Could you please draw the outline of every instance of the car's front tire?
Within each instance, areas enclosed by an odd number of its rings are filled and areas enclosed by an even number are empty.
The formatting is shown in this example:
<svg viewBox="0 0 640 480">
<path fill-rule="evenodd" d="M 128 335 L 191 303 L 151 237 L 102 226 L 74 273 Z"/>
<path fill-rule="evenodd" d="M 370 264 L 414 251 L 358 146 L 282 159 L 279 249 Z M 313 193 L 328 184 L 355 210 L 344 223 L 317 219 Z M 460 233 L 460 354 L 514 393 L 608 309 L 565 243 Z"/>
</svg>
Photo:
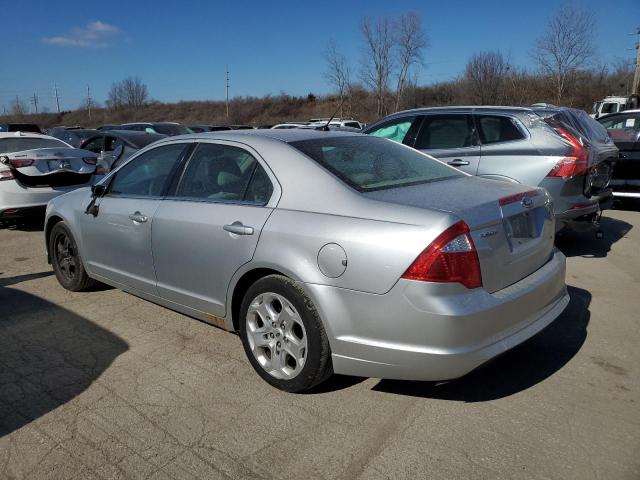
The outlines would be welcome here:
<svg viewBox="0 0 640 480">
<path fill-rule="evenodd" d="M 270 275 L 260 279 L 249 288 L 243 299 L 240 310 L 240 334 L 247 357 L 258 374 L 271 385 L 288 392 L 300 392 L 310 389 L 327 379 L 332 373 L 331 357 L 328 339 L 317 310 L 302 288 L 290 279 L 281 275 Z"/>
<path fill-rule="evenodd" d="M 49 251 L 54 272 L 58 281 L 65 289 L 76 292 L 87 290 L 95 286 L 99 282 L 89 277 L 83 265 L 77 246 L 76 242 L 71 232 L 64 222 L 59 222 L 52 229 L 49 239 Z"/>
</svg>

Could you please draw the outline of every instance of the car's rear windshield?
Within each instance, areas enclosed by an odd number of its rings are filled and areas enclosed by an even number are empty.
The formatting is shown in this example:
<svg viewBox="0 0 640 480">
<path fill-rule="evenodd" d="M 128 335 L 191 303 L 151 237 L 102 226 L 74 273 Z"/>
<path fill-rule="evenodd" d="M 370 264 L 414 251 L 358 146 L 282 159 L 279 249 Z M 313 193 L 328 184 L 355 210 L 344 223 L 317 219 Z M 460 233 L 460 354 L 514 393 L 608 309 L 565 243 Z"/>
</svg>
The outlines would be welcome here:
<svg viewBox="0 0 640 480">
<path fill-rule="evenodd" d="M 43 138 L 5 138 L 0 140 L 0 154 L 43 148 L 69 148 L 67 144 L 55 139 Z"/>
<path fill-rule="evenodd" d="M 386 139 L 367 136 L 351 136 L 347 137 L 331 137 L 291 142 L 290 144 L 331 172 L 347 184 L 361 192 L 385 189 L 431 182 L 464 175 L 464 174 L 420 152 Z"/>
<path fill-rule="evenodd" d="M 159 133 L 172 136 L 193 133 L 190 129 L 182 125 L 172 124 L 154 124 L 154 129 Z"/>
</svg>

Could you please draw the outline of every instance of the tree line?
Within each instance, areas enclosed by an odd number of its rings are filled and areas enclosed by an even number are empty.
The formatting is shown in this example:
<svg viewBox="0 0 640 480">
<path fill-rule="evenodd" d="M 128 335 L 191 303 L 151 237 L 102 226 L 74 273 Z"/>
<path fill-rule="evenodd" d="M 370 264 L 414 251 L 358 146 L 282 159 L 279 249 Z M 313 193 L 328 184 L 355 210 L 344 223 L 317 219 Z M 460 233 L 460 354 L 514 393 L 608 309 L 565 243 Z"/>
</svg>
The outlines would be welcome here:
<svg viewBox="0 0 640 480">
<path fill-rule="evenodd" d="M 471 55 L 463 71 L 455 79 L 419 87 L 416 80 L 419 70 L 424 67 L 424 58 L 429 42 L 418 13 L 407 13 L 395 18 L 390 17 L 364 18 L 360 24 L 362 52 L 358 68 L 337 49 L 334 40 L 330 41 L 325 52 L 326 69 L 325 77 L 334 90 L 348 115 L 355 113 L 353 96 L 354 92 L 367 93 L 375 99 L 375 113 L 378 117 L 400 109 L 422 106 L 459 104 L 526 105 L 540 101 L 588 109 L 592 102 L 610 94 L 630 95 L 634 71 L 631 62 L 619 61 L 598 66 L 595 44 L 596 19 L 593 10 L 565 3 L 549 19 L 544 33 L 536 39 L 529 53 L 533 68 L 528 69 L 514 65 L 500 50 L 477 52 Z"/>
</svg>

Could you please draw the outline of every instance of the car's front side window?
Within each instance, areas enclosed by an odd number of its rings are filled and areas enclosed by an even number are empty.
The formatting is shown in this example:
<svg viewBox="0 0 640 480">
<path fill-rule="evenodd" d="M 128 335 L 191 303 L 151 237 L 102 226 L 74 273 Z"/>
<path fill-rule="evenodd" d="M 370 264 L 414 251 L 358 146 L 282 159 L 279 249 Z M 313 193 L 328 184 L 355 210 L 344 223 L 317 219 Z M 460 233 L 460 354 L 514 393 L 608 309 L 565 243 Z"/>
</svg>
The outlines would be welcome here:
<svg viewBox="0 0 640 480">
<path fill-rule="evenodd" d="M 161 196 L 170 174 L 179 160 L 187 144 L 181 143 L 156 147 L 142 154 L 125 165 L 115 173 L 115 176 L 111 182 L 107 194 L 114 196 Z"/>
<path fill-rule="evenodd" d="M 369 135 L 389 139 L 399 143 L 403 143 L 416 117 L 414 116 L 409 116 L 391 120 L 382 124 L 374 129 L 367 132 Z"/>
<path fill-rule="evenodd" d="M 176 193 L 176 197 L 188 199 L 205 199 L 216 201 L 266 203 L 272 192 L 272 187 L 267 175 L 254 157 L 243 149 L 234 146 L 219 144 L 203 143 L 198 146 L 189 160 L 182 179 Z"/>
</svg>

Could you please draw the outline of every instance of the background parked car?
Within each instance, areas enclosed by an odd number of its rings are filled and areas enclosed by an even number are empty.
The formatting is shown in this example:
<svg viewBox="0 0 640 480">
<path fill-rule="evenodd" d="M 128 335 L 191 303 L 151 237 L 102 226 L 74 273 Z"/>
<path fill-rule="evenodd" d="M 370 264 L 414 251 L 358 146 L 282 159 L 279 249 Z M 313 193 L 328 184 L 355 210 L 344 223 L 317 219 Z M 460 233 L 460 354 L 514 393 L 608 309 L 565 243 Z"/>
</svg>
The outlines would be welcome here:
<svg viewBox="0 0 640 480">
<path fill-rule="evenodd" d="M 138 122 L 134 123 L 126 123 L 112 128 L 112 129 L 123 130 L 129 130 L 140 131 L 150 133 L 154 133 L 171 136 L 193 133 L 190 129 L 178 123 L 172 122 L 157 122 L 151 123 Z"/>
<path fill-rule="evenodd" d="M 196 133 L 200 133 L 214 131 L 223 131 L 233 129 L 229 126 L 217 125 L 203 125 L 200 124 L 196 125 L 188 125 L 188 127 L 192 132 Z"/>
<path fill-rule="evenodd" d="M 334 126 L 343 127 L 347 127 L 354 128 L 359 130 L 363 128 L 364 124 L 356 120 L 352 119 L 335 118 L 332 119 L 330 124 Z M 316 118 L 308 120 L 310 124 L 318 124 L 322 125 L 327 123 L 331 119 L 327 118 Z"/>
<path fill-rule="evenodd" d="M 47 203 L 50 199 L 79 187 L 89 185 L 96 168 L 97 158 L 93 153 L 78 149 L 56 138 L 40 134 L 19 132 L 7 133 L 2 132 L 0 136 L 0 221 L 36 214 L 43 214 Z"/>
<path fill-rule="evenodd" d="M 93 136 L 86 139 L 82 147 L 85 150 L 95 153 L 98 157 L 98 163 L 97 174 L 105 174 L 110 171 L 138 150 L 156 141 L 167 137 L 167 135 L 156 134 L 134 131 L 106 131 L 94 132 Z"/>
<path fill-rule="evenodd" d="M 510 107 L 452 107 L 416 109 L 397 113 L 384 118 L 367 127 L 364 133 L 391 139 L 420 150 L 473 175 L 543 187 L 553 196 L 554 211 L 559 229 L 565 226 L 577 227 L 587 225 L 597 218 L 601 210 L 610 206 L 612 198 L 609 183 L 612 165 L 618 156 L 618 151 L 604 129 L 583 111 L 572 109 L 548 106 L 532 108 Z"/>
<path fill-rule="evenodd" d="M 0 132 L 15 132 L 19 131 L 37 133 L 43 133 L 39 127 L 34 124 L 20 123 L 0 123 Z"/>
<path fill-rule="evenodd" d="M 624 112 L 600 117 L 598 121 L 606 128 L 609 135 L 615 143 L 619 150 L 619 157 L 615 165 L 611 181 L 614 196 L 640 198 L 640 110 L 629 110 Z"/>
<path fill-rule="evenodd" d="M 93 129 L 74 128 L 62 127 L 54 127 L 47 130 L 47 134 L 64 141 L 76 148 L 80 148 L 86 139 L 96 134 L 97 130 Z"/>
</svg>

